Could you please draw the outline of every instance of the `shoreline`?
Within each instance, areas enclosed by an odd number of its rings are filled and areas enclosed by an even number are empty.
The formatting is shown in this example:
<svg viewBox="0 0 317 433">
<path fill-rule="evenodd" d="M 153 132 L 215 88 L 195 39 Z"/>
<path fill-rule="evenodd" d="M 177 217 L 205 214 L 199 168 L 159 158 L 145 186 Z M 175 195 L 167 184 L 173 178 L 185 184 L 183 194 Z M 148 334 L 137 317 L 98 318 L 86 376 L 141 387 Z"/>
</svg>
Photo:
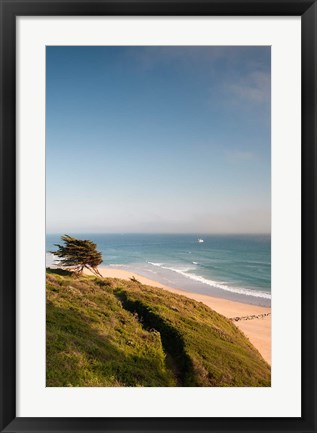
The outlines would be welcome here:
<svg viewBox="0 0 317 433">
<path fill-rule="evenodd" d="M 229 300 L 224 298 L 220 298 L 173 288 L 167 286 L 131 271 L 107 267 L 98 268 L 104 278 L 115 278 L 129 280 L 134 276 L 140 283 L 154 287 L 157 287 L 195 300 L 203 303 L 212 309 L 226 317 L 233 320 L 233 323 L 244 333 L 266 361 L 271 365 L 271 307 L 266 307 Z M 90 271 L 84 271 L 85 274 L 91 275 Z"/>
</svg>

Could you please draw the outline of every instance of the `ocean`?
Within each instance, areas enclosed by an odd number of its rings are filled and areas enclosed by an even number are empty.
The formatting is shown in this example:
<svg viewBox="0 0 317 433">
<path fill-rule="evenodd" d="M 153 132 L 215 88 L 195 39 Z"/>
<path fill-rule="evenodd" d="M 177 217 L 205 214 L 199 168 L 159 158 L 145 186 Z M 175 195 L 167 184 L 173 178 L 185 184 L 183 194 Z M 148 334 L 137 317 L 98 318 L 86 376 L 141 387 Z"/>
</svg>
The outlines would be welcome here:
<svg viewBox="0 0 317 433">
<path fill-rule="evenodd" d="M 89 239 L 97 244 L 97 249 L 102 252 L 104 266 L 132 271 L 166 285 L 187 291 L 210 295 L 252 304 L 267 306 L 271 306 L 271 235 L 201 235 L 197 236 L 188 234 L 184 235 L 140 234 L 71 234 L 79 239 Z M 54 256 L 48 252 L 56 249 L 53 244 L 60 243 L 60 234 L 48 234 L 46 238 L 46 254 L 47 267 L 53 264 Z M 197 240 L 202 238 L 203 242 Z"/>
</svg>

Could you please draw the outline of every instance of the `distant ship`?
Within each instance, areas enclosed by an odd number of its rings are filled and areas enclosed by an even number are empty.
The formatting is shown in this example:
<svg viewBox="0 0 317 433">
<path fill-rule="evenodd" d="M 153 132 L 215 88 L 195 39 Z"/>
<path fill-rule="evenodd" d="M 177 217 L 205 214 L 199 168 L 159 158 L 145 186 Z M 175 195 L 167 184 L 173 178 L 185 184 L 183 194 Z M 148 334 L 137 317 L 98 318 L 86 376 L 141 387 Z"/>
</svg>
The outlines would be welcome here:
<svg viewBox="0 0 317 433">
<path fill-rule="evenodd" d="M 203 239 L 199 238 L 198 238 L 197 242 L 199 243 L 203 243 L 205 241 Z"/>
</svg>

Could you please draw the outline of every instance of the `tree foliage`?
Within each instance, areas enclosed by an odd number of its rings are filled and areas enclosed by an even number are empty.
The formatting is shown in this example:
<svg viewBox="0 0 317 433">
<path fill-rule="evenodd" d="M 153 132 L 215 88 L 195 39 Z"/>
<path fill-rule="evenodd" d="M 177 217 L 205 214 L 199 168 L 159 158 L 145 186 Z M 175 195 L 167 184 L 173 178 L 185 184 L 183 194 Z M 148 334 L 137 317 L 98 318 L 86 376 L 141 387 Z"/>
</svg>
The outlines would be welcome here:
<svg viewBox="0 0 317 433">
<path fill-rule="evenodd" d="M 60 258 L 56 262 L 63 267 L 69 267 L 74 273 L 81 274 L 85 268 L 89 270 L 94 274 L 101 277 L 101 275 L 97 267 L 102 263 L 102 255 L 96 248 L 96 244 L 89 240 L 83 240 L 77 239 L 68 235 L 65 235 L 60 237 L 64 244 L 65 245 L 53 244 L 58 247 L 57 251 L 51 251 L 51 253 Z"/>
</svg>

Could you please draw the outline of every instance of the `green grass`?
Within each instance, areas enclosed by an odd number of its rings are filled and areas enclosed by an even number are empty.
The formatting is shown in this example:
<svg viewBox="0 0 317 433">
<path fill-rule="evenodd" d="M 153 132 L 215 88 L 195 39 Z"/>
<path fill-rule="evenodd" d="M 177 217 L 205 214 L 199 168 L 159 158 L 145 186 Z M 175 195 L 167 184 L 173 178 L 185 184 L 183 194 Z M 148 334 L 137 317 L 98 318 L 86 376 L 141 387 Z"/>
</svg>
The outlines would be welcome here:
<svg viewBox="0 0 317 433">
<path fill-rule="evenodd" d="M 232 322 L 213 311 L 203 304 L 169 292 L 143 285 L 136 281 L 127 281 L 115 279 L 100 279 L 84 276 L 77 278 L 68 273 L 50 270 L 47 275 L 47 386 L 229 386 L 270 386 L 270 368 L 258 352 Z"/>
</svg>

